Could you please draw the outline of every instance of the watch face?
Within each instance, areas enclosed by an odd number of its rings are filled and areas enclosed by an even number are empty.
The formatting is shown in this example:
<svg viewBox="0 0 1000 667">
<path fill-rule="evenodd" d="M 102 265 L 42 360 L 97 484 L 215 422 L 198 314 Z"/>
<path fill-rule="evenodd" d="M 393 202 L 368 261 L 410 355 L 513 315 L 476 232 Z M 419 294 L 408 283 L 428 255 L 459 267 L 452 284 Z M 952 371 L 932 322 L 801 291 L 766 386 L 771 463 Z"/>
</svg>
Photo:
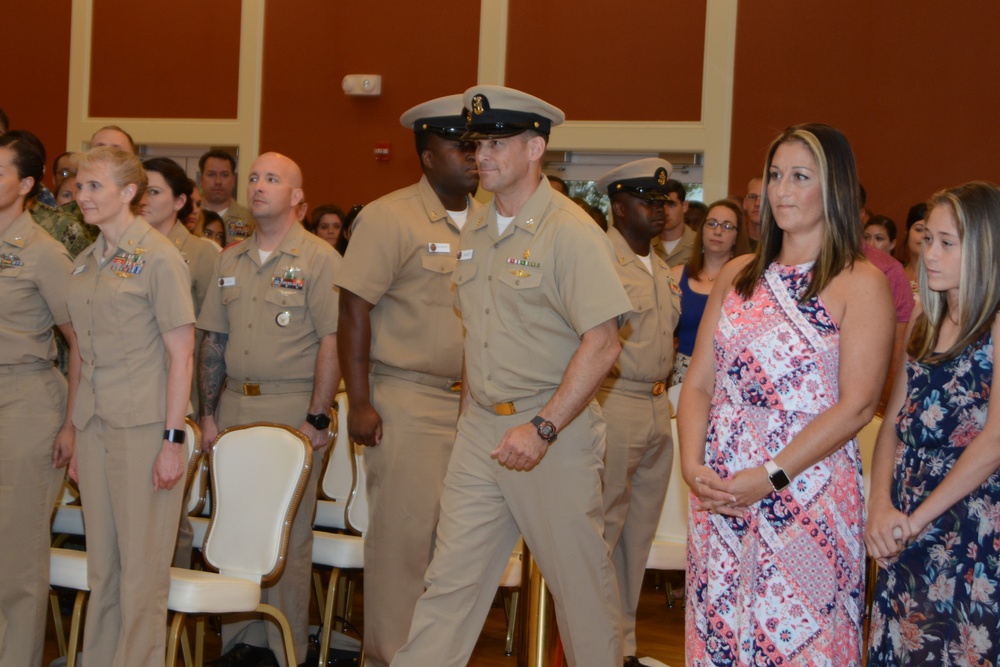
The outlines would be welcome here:
<svg viewBox="0 0 1000 667">
<path fill-rule="evenodd" d="M 785 471 L 780 468 L 773 473 L 769 475 L 769 479 L 775 491 L 780 491 L 790 485 L 790 481 Z"/>
</svg>

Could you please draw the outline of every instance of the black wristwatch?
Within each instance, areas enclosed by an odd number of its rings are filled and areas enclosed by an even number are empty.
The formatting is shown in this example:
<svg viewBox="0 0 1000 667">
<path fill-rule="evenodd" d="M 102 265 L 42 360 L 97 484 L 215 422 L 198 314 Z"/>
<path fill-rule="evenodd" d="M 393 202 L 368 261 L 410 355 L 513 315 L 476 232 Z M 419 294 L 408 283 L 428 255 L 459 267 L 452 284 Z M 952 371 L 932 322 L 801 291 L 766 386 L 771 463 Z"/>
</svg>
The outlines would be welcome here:
<svg viewBox="0 0 1000 667">
<path fill-rule="evenodd" d="M 186 440 L 186 431 L 182 429 L 166 429 L 163 434 L 163 439 L 175 444 L 183 445 Z"/>
<path fill-rule="evenodd" d="M 790 485 L 790 480 L 785 471 L 781 468 L 772 460 L 768 460 L 763 464 L 768 474 L 768 478 L 774 491 L 779 492 Z"/>
<path fill-rule="evenodd" d="M 538 435 L 545 441 L 550 444 L 557 438 L 557 430 L 554 424 L 540 416 L 536 416 L 529 422 L 536 427 Z"/>
<path fill-rule="evenodd" d="M 321 431 L 327 429 L 332 421 L 328 413 L 321 413 L 319 414 L 307 414 L 306 421 L 315 428 Z"/>
</svg>

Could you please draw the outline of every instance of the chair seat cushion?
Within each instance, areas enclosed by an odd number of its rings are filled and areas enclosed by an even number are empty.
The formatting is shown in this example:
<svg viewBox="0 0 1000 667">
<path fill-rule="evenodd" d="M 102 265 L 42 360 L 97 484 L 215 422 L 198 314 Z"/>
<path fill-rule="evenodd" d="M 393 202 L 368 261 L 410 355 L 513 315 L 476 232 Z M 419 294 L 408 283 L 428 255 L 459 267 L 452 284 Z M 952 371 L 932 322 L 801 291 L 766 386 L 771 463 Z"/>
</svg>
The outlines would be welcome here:
<svg viewBox="0 0 1000 667">
<path fill-rule="evenodd" d="M 312 560 L 314 564 L 318 564 L 345 569 L 364 569 L 364 539 L 358 536 L 328 533 L 314 531 L 314 536 Z"/>
<path fill-rule="evenodd" d="M 193 614 L 198 613 L 218 613 L 254 611 L 260 602 L 260 586 L 258 582 L 234 576 L 228 576 L 215 573 L 171 567 L 170 572 L 170 587 L 167 606 L 170 610 Z"/>
<path fill-rule="evenodd" d="M 50 585 L 85 591 L 89 590 L 87 575 L 87 557 L 85 552 L 59 548 L 52 548 L 50 559 Z"/>
<path fill-rule="evenodd" d="M 686 570 L 687 562 L 687 543 L 662 540 L 658 538 L 652 542 L 646 568 L 654 570 Z"/>
</svg>

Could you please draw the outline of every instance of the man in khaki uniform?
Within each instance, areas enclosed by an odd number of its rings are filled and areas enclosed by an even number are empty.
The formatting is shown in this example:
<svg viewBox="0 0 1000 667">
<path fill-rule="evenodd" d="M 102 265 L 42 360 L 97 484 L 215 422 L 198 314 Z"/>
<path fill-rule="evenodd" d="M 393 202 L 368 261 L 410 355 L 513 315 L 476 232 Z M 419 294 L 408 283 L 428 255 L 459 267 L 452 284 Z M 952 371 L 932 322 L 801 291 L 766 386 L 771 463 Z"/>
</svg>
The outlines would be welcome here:
<svg viewBox="0 0 1000 667">
<path fill-rule="evenodd" d="M 275 585 L 262 589 L 262 600 L 279 608 L 290 621 L 297 656 L 305 658 L 308 640 L 313 517 L 323 452 L 328 443 L 329 409 L 339 378 L 336 350 L 338 297 L 333 282 L 342 260 L 330 245 L 304 230 L 295 217 L 295 208 L 302 199 L 302 175 L 296 163 L 281 154 L 265 153 L 255 160 L 249 177 L 248 196 L 258 227 L 250 238 L 221 252 L 196 326 L 206 332 L 199 359 L 202 431 L 205 443 L 213 442 L 221 428 L 265 420 L 297 427 L 312 441 L 315 452 L 311 474 L 292 525 L 284 573 Z M 224 656 L 210 665 L 285 665 L 281 633 L 276 624 L 260 620 L 223 624 Z"/>
<path fill-rule="evenodd" d="M 664 210 L 669 194 L 666 186 L 671 170 L 670 163 L 657 157 L 630 162 L 609 172 L 597 181 L 597 188 L 608 193 L 615 225 L 607 232 L 616 253 L 618 275 L 632 303 L 632 310 L 619 332 L 623 352 L 597 394 L 607 422 L 604 482 L 605 539 L 612 551 L 622 605 L 625 667 L 639 667 L 636 655 L 635 619 L 646 563 L 662 509 L 672 462 L 670 411 L 665 382 L 673 366 L 674 343 L 673 334 L 680 312 L 679 291 L 664 260 L 651 251 L 650 242 L 661 232 L 666 220 Z"/>
<path fill-rule="evenodd" d="M 652 244 L 653 249 L 671 268 L 678 265 L 685 264 L 691 256 L 696 236 L 696 232 L 685 224 L 685 215 L 688 209 L 685 186 L 678 181 L 669 178 L 665 186 L 669 198 L 664 202 L 666 218 L 664 229 Z"/>
<path fill-rule="evenodd" d="M 551 126 L 565 120 L 562 111 L 531 95 L 499 86 L 478 86 L 465 91 L 469 137 L 477 141 L 476 156 L 482 187 L 496 195 L 490 207 L 464 226 L 453 281 L 466 330 L 464 379 L 458 433 L 445 481 L 434 556 L 426 574 L 427 590 L 417 603 L 408 641 L 391 664 L 399 666 L 466 665 L 519 533 L 523 535 L 551 589 L 563 644 L 570 665 L 616 665 L 622 660 L 620 604 L 609 550 L 603 539 L 603 512 L 600 490 L 606 427 L 594 394 L 620 351 L 616 319 L 631 307 L 612 266 L 612 250 L 603 232 L 570 199 L 552 191 L 540 168 Z"/>
<path fill-rule="evenodd" d="M 223 150 L 210 150 L 201 156 L 199 160 L 200 181 L 203 199 L 203 208 L 214 211 L 222 217 L 226 232 L 226 239 L 229 244 L 235 243 L 249 237 L 255 229 L 255 220 L 250 210 L 231 197 L 236 184 L 236 161 L 233 156 Z"/>
<path fill-rule="evenodd" d="M 336 284 L 341 288 L 339 354 L 349 399 L 348 428 L 352 441 L 365 445 L 369 522 L 365 543 L 365 655 L 369 667 L 385 667 L 407 639 L 414 605 L 424 590 L 423 576 L 430 559 L 444 477 L 456 433 L 462 360 L 462 323 L 455 309 L 451 275 L 457 262 L 460 229 L 479 209 L 470 195 L 478 185 L 473 143 L 461 141 L 466 127 L 459 94 L 419 104 L 402 115 L 401 123 L 415 132 L 417 150 L 424 176 L 415 184 L 385 196 L 366 206 L 359 216 Z"/>
</svg>

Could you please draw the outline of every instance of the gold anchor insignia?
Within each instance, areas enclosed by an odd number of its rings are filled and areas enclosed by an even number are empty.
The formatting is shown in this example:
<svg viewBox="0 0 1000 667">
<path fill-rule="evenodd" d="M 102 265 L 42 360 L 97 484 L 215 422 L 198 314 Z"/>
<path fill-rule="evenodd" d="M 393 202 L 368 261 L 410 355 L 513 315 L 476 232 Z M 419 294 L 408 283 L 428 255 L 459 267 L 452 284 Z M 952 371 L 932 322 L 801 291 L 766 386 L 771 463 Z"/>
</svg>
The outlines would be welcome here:
<svg viewBox="0 0 1000 667">
<path fill-rule="evenodd" d="M 523 254 L 522 256 L 524 260 L 528 260 L 529 259 L 531 255 L 530 250 L 526 249 Z"/>
<path fill-rule="evenodd" d="M 520 269 L 516 270 L 512 270 L 511 272 L 515 277 L 520 278 L 530 276 L 530 273 Z"/>
<path fill-rule="evenodd" d="M 473 97 L 472 104 L 472 110 L 476 115 L 480 115 L 484 113 L 485 109 L 484 110 L 483 97 L 481 94 L 478 94 Z"/>
<path fill-rule="evenodd" d="M 660 185 L 665 185 L 667 179 L 666 176 L 666 171 L 661 168 L 657 180 Z"/>
</svg>

